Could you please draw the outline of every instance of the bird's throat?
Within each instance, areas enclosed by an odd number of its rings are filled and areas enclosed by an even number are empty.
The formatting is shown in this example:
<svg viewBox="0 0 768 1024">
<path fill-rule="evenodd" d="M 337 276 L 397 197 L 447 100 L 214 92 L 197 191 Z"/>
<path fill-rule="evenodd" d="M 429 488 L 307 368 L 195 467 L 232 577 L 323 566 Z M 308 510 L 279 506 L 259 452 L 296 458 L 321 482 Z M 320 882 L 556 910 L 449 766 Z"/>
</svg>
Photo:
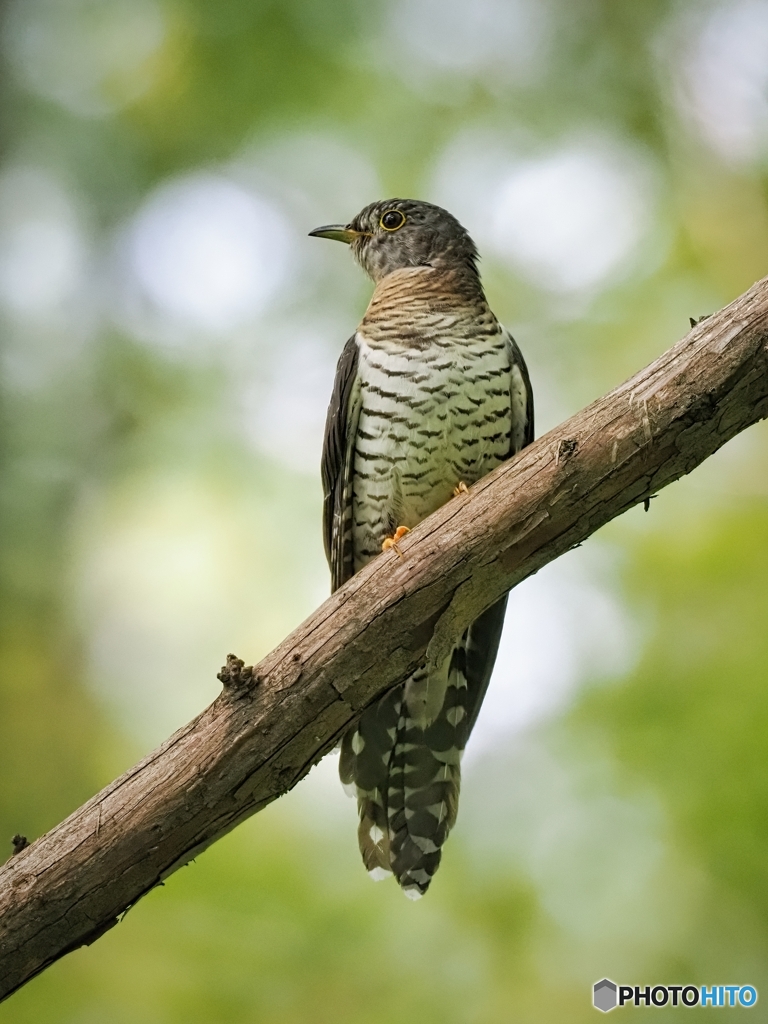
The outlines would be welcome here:
<svg viewBox="0 0 768 1024">
<path fill-rule="evenodd" d="M 384 330 L 390 337 L 393 329 L 406 331 L 410 334 L 415 331 L 428 330 L 433 333 L 435 328 L 461 335 L 464 324 L 475 332 L 483 325 L 492 330 L 498 330 L 497 323 L 489 308 L 477 275 L 455 267 L 448 268 L 430 267 L 399 268 L 378 281 L 360 327 L 361 332 L 371 339 Z"/>
</svg>

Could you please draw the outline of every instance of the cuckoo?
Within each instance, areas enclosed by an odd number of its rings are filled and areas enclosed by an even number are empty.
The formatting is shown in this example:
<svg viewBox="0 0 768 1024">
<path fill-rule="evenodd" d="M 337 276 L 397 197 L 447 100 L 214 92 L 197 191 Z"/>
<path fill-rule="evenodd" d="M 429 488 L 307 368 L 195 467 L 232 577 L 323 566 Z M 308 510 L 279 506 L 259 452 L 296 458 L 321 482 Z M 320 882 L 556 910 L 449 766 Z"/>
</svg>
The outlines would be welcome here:
<svg viewBox="0 0 768 1024">
<path fill-rule="evenodd" d="M 376 285 L 364 317 L 340 356 L 327 419 L 322 460 L 324 542 L 334 591 L 375 556 L 404 557 L 398 544 L 409 530 L 444 503 L 466 494 L 471 485 L 533 440 L 533 396 L 527 368 L 516 342 L 490 311 L 478 273 L 478 251 L 464 227 L 444 209 L 422 201 L 393 199 L 369 205 L 348 224 L 319 227 L 309 234 L 345 242 Z M 407 896 L 416 899 L 425 893 L 440 862 L 442 847 L 456 819 L 460 781 L 460 760 L 485 695 L 500 640 L 506 603 L 506 597 L 489 607 L 467 628 L 444 663 L 435 668 L 421 664 L 408 679 L 366 709 L 341 742 L 340 769 L 342 784 L 358 798 L 359 844 L 364 863 L 374 880 L 393 874 Z"/>
</svg>

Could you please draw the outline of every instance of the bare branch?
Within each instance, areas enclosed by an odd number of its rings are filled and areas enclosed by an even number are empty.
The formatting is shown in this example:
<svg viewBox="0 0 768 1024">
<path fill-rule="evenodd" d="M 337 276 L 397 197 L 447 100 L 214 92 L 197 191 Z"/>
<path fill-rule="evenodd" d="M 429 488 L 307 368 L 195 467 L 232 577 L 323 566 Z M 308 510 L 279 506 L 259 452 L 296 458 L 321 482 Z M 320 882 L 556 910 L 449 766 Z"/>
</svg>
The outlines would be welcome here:
<svg viewBox="0 0 768 1024">
<path fill-rule="evenodd" d="M 688 335 L 646 369 L 557 428 L 426 520 L 400 543 L 404 558 L 382 555 L 358 574 L 253 670 L 231 658 L 221 677 L 225 687 L 215 703 L 153 753 L 32 845 L 15 844 L 15 853 L 0 871 L 0 1000 L 66 953 L 101 936 L 146 892 L 253 813 L 295 785 L 355 719 L 363 707 L 407 676 L 423 656 L 438 659 L 467 624 L 502 594 L 626 510 L 693 469 L 737 433 L 768 414 L 768 278 L 719 313 L 694 326 Z"/>
</svg>

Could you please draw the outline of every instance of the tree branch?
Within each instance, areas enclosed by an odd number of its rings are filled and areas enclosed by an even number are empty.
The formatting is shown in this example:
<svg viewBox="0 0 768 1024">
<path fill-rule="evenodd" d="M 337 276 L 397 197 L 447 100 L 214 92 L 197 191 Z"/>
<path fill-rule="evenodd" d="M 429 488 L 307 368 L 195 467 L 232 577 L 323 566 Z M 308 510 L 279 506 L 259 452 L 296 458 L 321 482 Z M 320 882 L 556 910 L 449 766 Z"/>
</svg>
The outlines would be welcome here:
<svg viewBox="0 0 768 1024">
<path fill-rule="evenodd" d="M 505 592 L 618 515 L 691 470 L 739 432 L 768 414 L 768 282 L 766 278 L 722 311 L 695 326 L 687 336 L 640 373 L 545 436 L 423 522 L 401 542 L 403 557 L 379 556 L 333 596 L 251 672 L 232 658 L 222 673 L 223 691 L 213 704 L 159 748 L 40 839 L 18 850 L 0 870 L 0 1000 L 67 952 L 95 940 L 146 892 L 256 811 L 295 785 L 354 721 L 365 706 L 406 677 L 422 657 L 439 658 L 468 623 Z"/>
</svg>

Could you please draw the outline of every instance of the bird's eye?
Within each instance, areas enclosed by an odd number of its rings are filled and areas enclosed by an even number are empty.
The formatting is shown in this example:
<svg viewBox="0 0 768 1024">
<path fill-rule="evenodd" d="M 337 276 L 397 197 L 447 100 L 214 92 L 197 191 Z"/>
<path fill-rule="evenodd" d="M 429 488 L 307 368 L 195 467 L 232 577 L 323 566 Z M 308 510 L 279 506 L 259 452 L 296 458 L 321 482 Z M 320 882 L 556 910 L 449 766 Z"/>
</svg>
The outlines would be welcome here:
<svg viewBox="0 0 768 1024">
<path fill-rule="evenodd" d="M 392 232 L 397 230 L 402 227 L 406 220 L 405 215 L 399 210 L 389 210 L 383 214 L 380 220 L 380 225 L 384 230 Z"/>
</svg>

